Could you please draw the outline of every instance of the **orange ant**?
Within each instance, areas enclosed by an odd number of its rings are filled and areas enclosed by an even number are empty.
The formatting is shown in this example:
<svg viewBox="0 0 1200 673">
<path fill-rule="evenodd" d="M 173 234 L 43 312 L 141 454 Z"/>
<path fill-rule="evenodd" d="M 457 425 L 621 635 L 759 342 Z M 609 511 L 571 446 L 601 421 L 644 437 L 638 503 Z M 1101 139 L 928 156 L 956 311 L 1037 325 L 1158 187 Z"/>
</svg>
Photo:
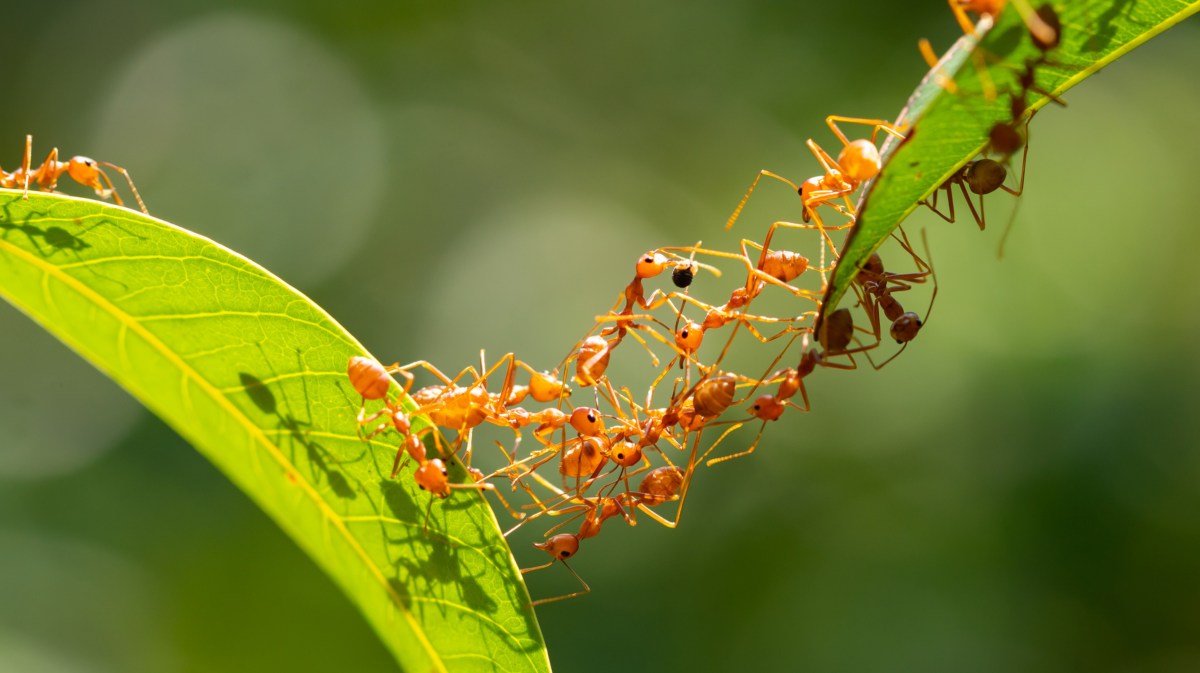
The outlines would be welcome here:
<svg viewBox="0 0 1200 673">
<path fill-rule="evenodd" d="M 543 542 L 534 543 L 534 547 L 546 552 L 552 557 L 550 561 L 540 566 L 521 569 L 522 575 L 546 568 L 559 561 L 573 574 L 583 587 L 582 590 L 556 597 L 532 601 L 530 607 L 564 600 L 584 595 L 590 592 L 590 587 L 565 561 L 578 553 L 581 541 L 598 535 L 605 521 L 619 514 L 631 525 L 637 525 L 621 502 L 630 498 L 600 497 L 584 499 L 583 503 L 564 508 L 559 513 L 583 509 L 586 515 L 577 534 L 566 533 L 554 535 Z M 551 531 L 559 529 L 576 517 L 552 527 Z"/>
<path fill-rule="evenodd" d="M 652 331 L 635 321 L 646 317 L 633 315 L 635 306 L 650 312 L 666 303 L 675 293 L 664 293 L 656 289 L 648 299 L 645 295 L 643 280 L 662 274 L 667 268 L 672 268 L 672 282 L 681 289 L 687 288 L 692 282 L 698 269 L 703 268 L 720 277 L 720 271 L 710 266 L 687 259 L 667 255 L 660 250 L 654 250 L 641 255 L 636 263 L 634 277 L 626 287 L 621 296 L 606 316 L 596 319 L 600 321 L 611 321 L 615 324 L 602 330 L 599 335 L 604 337 L 616 334 L 618 339 L 613 348 L 631 329 Z M 658 361 L 643 338 L 634 333 L 634 337 L 646 348 L 656 366 Z M 624 307 L 618 310 L 623 299 Z"/>
<path fill-rule="evenodd" d="M 42 164 L 37 169 L 32 169 L 32 135 L 27 135 L 22 164 L 20 168 L 10 173 L 0 170 L 0 187 L 15 189 L 23 189 L 27 198 L 30 185 L 35 185 L 43 191 L 54 191 L 60 178 L 65 174 L 77 182 L 93 189 L 99 198 L 106 199 L 111 196 L 117 205 L 124 205 L 112 182 L 100 166 L 105 166 L 117 171 L 124 176 L 143 213 L 149 214 L 127 170 L 107 162 L 100 162 L 84 156 L 75 156 L 67 161 L 58 161 L 58 148 L 52 149 Z"/>
<path fill-rule="evenodd" d="M 348 376 L 354 388 L 362 395 L 364 408 L 360 409 L 357 420 L 360 433 L 363 426 L 386 414 L 391 424 L 403 437 L 391 474 L 393 479 L 402 467 L 402 459 L 406 456 L 419 464 L 414 474 L 415 483 L 422 489 L 441 499 L 448 497 L 453 489 L 466 489 L 489 490 L 494 487 L 487 483 L 455 484 L 449 482 L 447 468 L 439 458 L 427 459 L 425 447 L 418 434 L 413 432 L 407 415 L 398 404 L 387 403 L 384 409 L 369 417 L 365 416 L 365 404 L 367 400 L 385 399 L 392 381 L 390 374 L 402 371 L 397 363 L 386 368 L 373 359 L 361 356 L 352 356 L 348 363 Z M 373 437 L 389 427 L 387 422 L 366 438 Z M 427 510 L 426 523 L 429 515 Z"/>
<path fill-rule="evenodd" d="M 743 293 L 735 290 L 726 306 L 726 310 L 745 307 L 762 292 L 767 283 L 787 290 L 797 297 L 806 298 L 820 303 L 817 293 L 790 285 L 791 281 L 801 276 L 810 268 L 816 268 L 824 274 L 830 269 L 810 266 L 809 259 L 798 253 L 785 250 L 771 250 L 748 239 L 742 239 L 740 243 L 741 254 L 702 248 L 695 246 L 663 249 L 685 251 L 705 255 L 735 260 L 744 264 L 747 270 L 747 278 Z M 750 261 L 749 246 L 760 250 L 759 261 L 757 265 Z M 690 297 L 685 298 L 681 296 L 680 300 L 691 301 Z"/>
<path fill-rule="evenodd" d="M 756 397 L 751 406 L 752 417 L 763 421 L 757 436 L 748 448 L 740 452 L 708 460 L 707 465 L 711 466 L 753 453 L 759 442 L 768 421 L 778 420 L 789 406 L 806 412 L 810 411 L 810 405 L 803 381 L 806 376 L 812 373 L 817 361 L 808 350 L 802 358 L 800 367 L 794 368 L 786 368 L 756 382 L 747 398 L 761 385 L 767 385 L 779 381 L 775 394 L 763 394 Z M 775 368 L 799 335 L 797 333 L 787 344 L 767 368 L 767 372 Z M 790 400 L 799 392 L 805 405 L 800 406 Z M 810 329 L 803 332 L 806 338 Z M 711 448 L 705 455 L 711 452 Z"/>
<path fill-rule="evenodd" d="M 836 160 L 810 138 L 806 143 L 824 169 L 824 174 L 807 179 L 800 185 L 765 169 L 760 171 L 727 222 L 726 229 L 730 230 L 760 179 L 765 176 L 784 182 L 800 195 L 803 207 L 802 218 L 804 224 L 813 221 L 815 225 L 781 222 L 772 223 L 764 242 L 762 256 L 766 254 L 776 227 L 811 229 L 819 229 L 836 258 L 837 248 L 827 232 L 853 227 L 855 211 L 849 197 L 857 190 L 860 184 L 876 176 L 882 168 L 882 162 L 876 142 L 880 130 L 902 140 L 906 137 L 903 132 L 885 120 L 830 115 L 826 119 L 827 124 L 844 146 Z M 826 227 L 816 210 L 819 205 L 826 205 L 847 216 L 851 222 L 837 227 Z M 837 122 L 860 124 L 873 127 L 870 140 L 862 139 L 850 141 L 838 126 Z M 838 199 L 844 201 L 844 205 L 837 204 Z"/>
<path fill-rule="evenodd" d="M 561 562 L 583 586 L 583 590 L 553 598 L 539 599 L 531 602 L 530 607 L 559 601 L 584 595 L 591 592 L 587 583 L 565 562 L 579 551 L 580 537 L 575 534 L 566 533 L 556 535 L 541 543 L 534 543 L 534 547 L 550 554 L 551 560 L 543 565 L 520 569 L 522 575 L 547 568 L 557 562 Z"/>
</svg>

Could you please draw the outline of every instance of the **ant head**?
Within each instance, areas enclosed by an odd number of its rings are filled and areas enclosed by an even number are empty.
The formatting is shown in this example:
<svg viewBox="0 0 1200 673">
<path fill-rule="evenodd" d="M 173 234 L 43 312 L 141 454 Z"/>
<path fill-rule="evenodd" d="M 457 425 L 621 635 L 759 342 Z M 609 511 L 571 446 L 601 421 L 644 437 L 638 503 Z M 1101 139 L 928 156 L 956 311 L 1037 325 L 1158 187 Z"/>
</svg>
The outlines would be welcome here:
<svg viewBox="0 0 1200 673">
<path fill-rule="evenodd" d="M 628 468 L 638 464 L 642 459 L 642 450 L 637 444 L 626 440 L 618 443 L 612 447 L 610 454 L 614 461 L 622 467 Z"/>
<path fill-rule="evenodd" d="M 785 408 L 784 404 L 776 399 L 774 395 L 768 394 L 764 394 L 755 399 L 751 409 L 754 416 L 765 421 L 768 420 L 778 420 L 782 414 Z"/>
<path fill-rule="evenodd" d="M 448 478 L 448 472 L 443 462 L 439 458 L 434 458 L 420 465 L 415 472 L 414 477 L 418 487 L 431 493 L 440 498 L 445 498 L 449 496 L 451 490 Z"/>
<path fill-rule="evenodd" d="M 555 558 L 561 560 L 568 559 L 577 553 L 579 548 L 579 537 L 573 534 L 558 534 L 541 543 L 534 543 L 535 548 L 545 551 Z"/>
<path fill-rule="evenodd" d="M 642 279 L 653 277 L 662 273 L 666 268 L 669 263 L 668 257 L 656 251 L 652 251 L 644 254 L 639 258 L 635 266 L 635 274 L 637 278 Z"/>
<path fill-rule="evenodd" d="M 917 335 L 923 324 L 918 315 L 913 312 L 905 312 L 893 322 L 890 331 L 891 336 L 897 343 L 904 344 L 914 339 Z"/>
<path fill-rule="evenodd" d="M 675 345 L 682 351 L 686 353 L 693 353 L 700 347 L 704 334 L 704 329 L 702 325 L 689 320 L 681 327 L 675 335 Z"/>
<path fill-rule="evenodd" d="M 71 178 L 79 183 L 92 188 L 106 198 L 111 193 L 112 189 L 105 189 L 100 179 L 102 172 L 97 161 L 83 156 L 74 156 L 68 161 L 67 171 Z"/>
<path fill-rule="evenodd" d="M 878 149 L 872 142 L 866 139 L 858 139 L 847 144 L 839 154 L 838 163 L 847 178 L 856 182 L 862 182 L 872 178 L 880 172 L 882 164 Z"/>
<path fill-rule="evenodd" d="M 599 410 L 591 407 L 578 407 L 570 414 L 570 423 L 574 429 L 582 435 L 590 437 L 600 435 L 604 432 L 604 425 Z"/>
</svg>

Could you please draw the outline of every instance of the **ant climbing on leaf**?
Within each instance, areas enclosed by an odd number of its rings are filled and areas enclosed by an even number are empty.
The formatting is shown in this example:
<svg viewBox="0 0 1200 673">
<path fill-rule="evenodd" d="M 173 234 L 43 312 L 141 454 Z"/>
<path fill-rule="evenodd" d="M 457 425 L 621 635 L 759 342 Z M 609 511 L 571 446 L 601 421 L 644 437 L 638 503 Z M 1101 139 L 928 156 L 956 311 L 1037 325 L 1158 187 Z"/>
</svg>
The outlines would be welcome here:
<svg viewBox="0 0 1200 673">
<path fill-rule="evenodd" d="M 772 237 L 777 227 L 808 229 L 814 228 L 819 231 L 836 258 L 837 250 L 827 231 L 853 227 L 855 212 L 850 197 L 862 183 L 875 177 L 883 167 L 877 143 L 880 130 L 901 140 L 905 138 L 904 132 L 885 120 L 829 115 L 825 122 L 844 146 L 836 160 L 810 138 L 806 143 L 824 169 L 824 173 L 806 180 L 800 185 L 768 170 L 760 170 L 727 222 L 726 230 L 731 229 L 761 178 L 768 177 L 784 182 L 800 195 L 803 207 L 802 216 L 803 223 L 777 222 L 772 224 L 764 240 L 762 258 L 766 257 Z M 847 216 L 850 222 L 836 227 L 827 227 L 816 210 L 820 205 L 825 205 Z M 838 122 L 864 125 L 873 127 L 870 139 L 849 140 L 839 127 Z M 844 205 L 835 202 L 842 200 Z"/>
</svg>

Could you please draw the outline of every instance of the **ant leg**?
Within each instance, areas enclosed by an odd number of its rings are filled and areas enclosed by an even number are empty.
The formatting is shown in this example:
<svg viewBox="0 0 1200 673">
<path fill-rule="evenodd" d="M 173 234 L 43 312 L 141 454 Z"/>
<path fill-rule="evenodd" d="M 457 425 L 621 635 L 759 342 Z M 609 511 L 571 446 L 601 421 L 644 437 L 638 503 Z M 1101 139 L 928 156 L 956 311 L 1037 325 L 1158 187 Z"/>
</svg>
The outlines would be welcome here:
<svg viewBox="0 0 1200 673">
<path fill-rule="evenodd" d="M 889 121 L 879 119 L 859 118 L 834 115 L 829 115 L 826 119 L 827 124 L 845 145 L 851 144 L 837 126 L 836 122 L 851 123 L 874 127 L 870 139 L 872 144 L 876 143 L 877 134 L 881 130 L 901 140 L 905 140 L 905 135 Z"/>
<path fill-rule="evenodd" d="M 30 178 L 30 171 L 32 156 L 32 135 L 27 133 L 25 148 L 23 158 L 21 171 L 23 178 L 23 199 L 28 199 L 28 193 Z"/>
<path fill-rule="evenodd" d="M 955 95 L 958 93 L 958 88 L 956 83 L 951 78 L 946 75 L 941 67 L 940 59 L 936 55 L 929 41 L 925 38 L 921 38 L 918 43 L 918 49 L 926 63 L 937 77 L 938 83 L 948 94 Z"/>
<path fill-rule="evenodd" d="M 1008 221 L 999 241 L 997 252 L 999 260 L 1003 258 L 1004 250 L 1007 239 L 1013 227 L 1020 202 L 1018 201 L 1009 217 Z M 1018 198 L 1023 192 L 1026 170 L 1026 163 L 1029 146 L 1027 141 L 1022 154 L 1021 175 L 1017 189 L 1015 191 L 1002 184 L 1000 188 Z M 1026 133 L 1028 136 L 1028 131 L 1026 128 Z"/>
<path fill-rule="evenodd" d="M 944 184 L 934 190 L 932 194 L 932 203 L 928 199 L 918 202 L 924 205 L 948 223 L 955 223 L 956 217 L 954 207 L 953 184 Z M 945 190 L 949 206 L 949 216 L 940 211 L 937 207 L 939 196 L 939 192 Z"/>
<path fill-rule="evenodd" d="M 948 0 L 948 3 L 958 23 L 965 34 L 972 37 L 977 37 L 976 31 L 974 26 L 967 16 L 966 11 L 960 0 Z"/>
<path fill-rule="evenodd" d="M 800 188 L 794 183 L 786 178 L 767 170 L 760 170 L 741 200 L 728 220 L 725 227 L 727 231 L 731 229 L 736 221 L 759 181 L 763 176 L 772 178 L 788 184 L 794 191 L 799 192 Z"/>
<path fill-rule="evenodd" d="M 127 170 L 108 162 L 97 162 L 114 170 L 122 174 L 126 180 L 140 208 L 144 214 L 149 214 L 145 205 Z M 119 195 L 112 188 L 112 183 L 107 176 L 100 172 L 103 176 L 113 194 L 115 202 L 119 205 L 122 205 Z"/>
<path fill-rule="evenodd" d="M 986 219 L 983 213 L 984 203 L 983 194 L 979 195 L 979 199 L 980 203 L 978 212 L 976 209 L 964 181 L 960 181 L 958 184 L 963 197 L 966 202 L 973 217 L 981 231 L 985 230 Z"/>
<path fill-rule="evenodd" d="M 767 421 L 763 421 L 759 431 L 749 448 L 743 451 L 736 453 L 711 459 L 705 465 L 711 467 L 717 464 L 752 454 L 756 448 L 760 440 L 766 425 Z M 723 434 L 721 439 L 725 438 Z"/>
<path fill-rule="evenodd" d="M 737 422 L 732 425 L 721 434 L 718 438 L 700 457 L 697 463 L 704 463 L 706 458 L 715 450 L 728 435 L 742 427 L 745 423 Z M 709 460 L 705 465 L 710 466 L 726 460 L 753 452 L 754 446 L 752 445 L 750 449 L 740 453 Z M 698 433 L 696 442 L 698 445 L 700 437 Z M 758 443 L 756 438 L 755 444 Z"/>
<path fill-rule="evenodd" d="M 581 596 L 590 593 L 590 588 L 584 580 L 562 559 L 557 559 L 573 574 L 583 587 L 583 590 L 568 594 L 552 598 L 544 599 L 539 599 L 530 603 L 531 608 L 536 606 L 555 602 Z M 528 572 L 546 567 L 547 566 L 540 566 L 536 568 L 528 569 Z M 521 569 L 522 574 L 526 573 L 527 569 Z M 552 559 L 551 563 L 555 562 Z"/>
</svg>

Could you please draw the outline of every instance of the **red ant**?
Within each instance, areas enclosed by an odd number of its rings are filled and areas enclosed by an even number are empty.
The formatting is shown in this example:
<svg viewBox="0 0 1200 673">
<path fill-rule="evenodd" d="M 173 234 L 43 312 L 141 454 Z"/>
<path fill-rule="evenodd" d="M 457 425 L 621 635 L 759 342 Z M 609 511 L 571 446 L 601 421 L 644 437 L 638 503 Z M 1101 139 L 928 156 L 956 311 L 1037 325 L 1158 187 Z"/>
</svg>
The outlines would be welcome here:
<svg viewBox="0 0 1200 673">
<path fill-rule="evenodd" d="M 753 387 L 748 398 L 759 386 L 779 382 L 775 394 L 766 393 L 756 397 L 751 406 L 752 417 L 763 421 L 759 431 L 751 445 L 743 451 L 708 460 L 707 465 L 711 466 L 753 453 L 759 442 L 768 421 L 778 420 L 789 406 L 807 412 L 811 409 L 803 379 L 815 369 L 817 361 L 812 351 L 807 351 L 801 360 L 801 365 L 797 368 L 785 368 L 768 377 L 759 380 Z M 768 372 L 776 366 L 800 334 L 796 334 L 787 344 L 767 368 Z M 804 403 L 801 407 L 790 400 L 799 392 Z M 810 329 L 803 332 L 806 338 Z M 711 448 L 705 455 L 711 452 Z"/>
<path fill-rule="evenodd" d="M 827 232 L 853 226 L 855 211 L 849 198 L 858 188 L 861 183 L 876 176 L 882 168 L 882 162 L 876 142 L 880 130 L 903 140 L 905 134 L 887 121 L 831 115 L 826 118 L 826 123 L 844 145 L 836 161 L 811 138 L 806 143 L 824 169 L 824 174 L 810 178 L 799 185 L 768 170 L 760 171 L 727 222 L 726 229 L 730 229 L 744 207 L 759 180 L 765 176 L 781 181 L 793 188 L 801 197 L 803 207 L 802 218 L 804 223 L 815 222 L 815 226 L 788 222 L 776 222 L 771 225 L 763 246 L 764 257 L 776 227 L 801 228 L 815 228 L 819 230 L 836 257 L 838 250 Z M 815 209 L 825 204 L 850 218 L 850 223 L 836 227 L 826 227 Z M 870 139 L 849 140 L 836 124 L 840 122 L 874 126 Z M 845 206 L 834 203 L 840 199 L 844 201 Z"/>
<path fill-rule="evenodd" d="M 58 148 L 53 148 L 42 164 L 37 169 L 32 169 L 32 135 L 27 135 L 22 164 L 20 168 L 10 173 L 0 170 L 0 187 L 15 189 L 23 189 L 27 198 L 30 185 L 35 185 L 43 191 L 54 191 L 60 178 L 65 174 L 77 182 L 93 189 L 99 198 L 106 199 L 111 196 L 117 205 L 124 205 L 112 182 L 100 166 L 105 166 L 117 171 L 124 176 L 143 213 L 149 214 L 127 170 L 107 162 L 100 162 L 84 156 L 75 156 L 67 161 L 58 161 Z"/>
</svg>

